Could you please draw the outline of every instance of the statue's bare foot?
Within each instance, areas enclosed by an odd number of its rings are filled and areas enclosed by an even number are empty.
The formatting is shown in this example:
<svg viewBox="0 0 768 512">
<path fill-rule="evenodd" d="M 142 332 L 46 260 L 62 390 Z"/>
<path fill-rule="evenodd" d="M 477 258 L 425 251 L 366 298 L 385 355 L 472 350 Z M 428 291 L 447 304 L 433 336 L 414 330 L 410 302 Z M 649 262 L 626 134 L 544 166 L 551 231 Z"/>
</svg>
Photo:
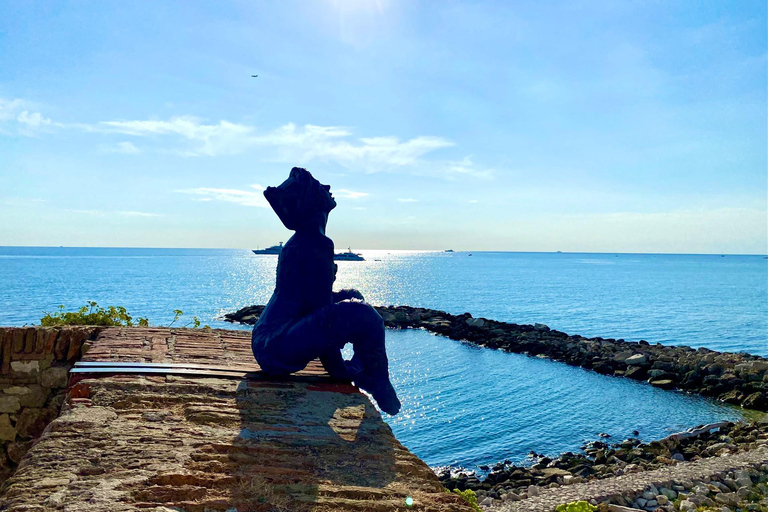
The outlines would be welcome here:
<svg viewBox="0 0 768 512">
<path fill-rule="evenodd" d="M 394 388 L 388 378 L 376 382 L 364 375 L 359 375 L 355 381 L 356 385 L 372 395 L 380 409 L 390 415 L 395 415 L 401 410 L 401 403 L 398 398 Z"/>
</svg>

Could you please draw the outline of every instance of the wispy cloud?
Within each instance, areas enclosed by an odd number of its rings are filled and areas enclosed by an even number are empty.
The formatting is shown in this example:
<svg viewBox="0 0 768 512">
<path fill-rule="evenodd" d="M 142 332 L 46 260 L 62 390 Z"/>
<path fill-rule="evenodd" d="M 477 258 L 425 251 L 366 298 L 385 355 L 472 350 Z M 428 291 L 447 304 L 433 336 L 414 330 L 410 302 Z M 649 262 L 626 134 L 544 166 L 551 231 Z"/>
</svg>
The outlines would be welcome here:
<svg viewBox="0 0 768 512">
<path fill-rule="evenodd" d="M 221 120 L 218 124 L 205 124 L 195 117 L 189 116 L 183 116 L 164 121 L 160 120 L 104 121 L 95 126 L 95 130 L 104 132 L 143 137 L 150 136 L 174 136 L 183 138 L 191 142 L 190 146 L 176 150 L 180 154 L 186 156 L 213 156 L 240 153 L 254 144 L 252 127 Z"/>
<path fill-rule="evenodd" d="M 59 126 L 58 123 L 54 123 L 48 118 L 44 117 L 41 113 L 32 111 L 34 104 L 28 101 L 17 98 L 12 100 L 0 98 L 0 133 L 16 133 L 27 136 L 33 136 L 39 129 L 47 127 Z"/>
<path fill-rule="evenodd" d="M 418 200 L 413 198 L 400 198 L 396 200 L 401 203 L 413 203 L 418 202 Z"/>
<path fill-rule="evenodd" d="M 67 209 L 66 212 L 96 216 L 108 216 L 131 217 L 158 217 L 161 215 L 155 213 L 136 211 L 111 211 L 87 209 Z"/>
<path fill-rule="evenodd" d="M 446 166 L 446 173 L 447 177 L 454 177 L 457 175 L 465 175 L 485 179 L 489 179 L 493 177 L 494 171 L 493 169 L 484 169 L 480 168 L 473 162 L 469 156 L 459 161 L 448 162 Z"/>
<path fill-rule="evenodd" d="M 130 142 L 125 141 L 118 143 L 114 146 L 106 148 L 106 151 L 111 153 L 132 154 L 137 154 L 142 151 L 134 145 L 134 144 Z"/>
<path fill-rule="evenodd" d="M 112 120 L 93 123 L 62 123 L 54 121 L 34 110 L 34 104 L 21 99 L 0 99 L 0 131 L 32 136 L 42 131 L 52 132 L 58 129 L 76 130 L 95 134 L 139 137 L 151 141 L 144 149 L 176 154 L 187 157 L 212 157 L 237 154 L 258 150 L 263 161 L 280 162 L 333 162 L 353 171 L 366 173 L 391 172 L 436 176 L 452 179 L 461 175 L 479 178 L 490 178 L 494 171 L 478 167 L 468 156 L 458 161 L 433 159 L 432 153 L 455 145 L 452 141 L 438 136 L 423 135 L 404 140 L 394 136 L 356 137 L 349 128 L 337 126 L 299 125 L 291 123 L 269 130 L 245 124 L 221 120 L 216 123 L 206 122 L 194 116 L 178 116 L 167 119 L 129 120 Z M 120 141 L 106 151 L 114 153 L 133 154 L 141 151 L 132 141 Z M 363 197 L 358 195 L 349 198 Z"/>
<path fill-rule="evenodd" d="M 100 123 L 95 129 L 106 132 L 145 137 L 152 136 L 178 136 L 192 144 L 176 152 L 185 156 L 214 156 L 241 153 L 256 147 L 272 151 L 265 156 L 270 160 L 284 162 L 324 160 L 337 162 L 347 167 L 368 172 L 378 172 L 406 166 L 416 165 L 420 158 L 429 153 L 442 148 L 453 146 L 452 142 L 440 137 L 422 136 L 403 141 L 393 136 L 359 138 L 350 140 L 352 133 L 345 127 L 310 125 L 298 126 L 292 122 L 276 129 L 262 133 L 252 126 L 228 122 L 223 120 L 216 124 L 206 124 L 194 117 L 174 117 L 166 121 L 157 120 L 139 121 L 108 121 Z"/>
<path fill-rule="evenodd" d="M 369 194 L 364 192 L 360 192 L 343 189 L 339 189 L 332 191 L 333 194 L 345 199 L 357 199 L 368 196 Z"/>
<path fill-rule="evenodd" d="M 174 192 L 196 195 L 199 201 L 220 201 L 236 203 L 244 206 L 265 208 L 269 206 L 262 193 L 265 188 L 260 185 L 254 184 L 249 186 L 256 191 L 249 190 L 210 188 L 205 187 L 186 189 L 179 189 Z"/>
<path fill-rule="evenodd" d="M 38 198 L 9 197 L 5 198 L 0 198 L 0 204 L 11 206 L 26 206 L 44 203 L 48 202 L 46 199 Z"/>
</svg>

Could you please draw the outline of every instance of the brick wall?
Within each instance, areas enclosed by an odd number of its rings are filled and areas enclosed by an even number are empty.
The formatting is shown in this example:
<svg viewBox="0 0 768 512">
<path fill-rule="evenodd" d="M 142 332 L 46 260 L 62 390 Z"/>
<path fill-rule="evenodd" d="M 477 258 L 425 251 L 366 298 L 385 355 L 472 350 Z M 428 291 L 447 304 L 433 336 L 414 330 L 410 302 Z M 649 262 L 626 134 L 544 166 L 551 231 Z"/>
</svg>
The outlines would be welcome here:
<svg viewBox="0 0 768 512">
<path fill-rule="evenodd" d="M 65 397 L 69 369 L 81 356 L 85 342 L 96 337 L 99 327 L 5 327 L 0 330 L 0 485 L 13 473 L 19 461 L 42 432 L 48 423 L 58 416 Z"/>
</svg>

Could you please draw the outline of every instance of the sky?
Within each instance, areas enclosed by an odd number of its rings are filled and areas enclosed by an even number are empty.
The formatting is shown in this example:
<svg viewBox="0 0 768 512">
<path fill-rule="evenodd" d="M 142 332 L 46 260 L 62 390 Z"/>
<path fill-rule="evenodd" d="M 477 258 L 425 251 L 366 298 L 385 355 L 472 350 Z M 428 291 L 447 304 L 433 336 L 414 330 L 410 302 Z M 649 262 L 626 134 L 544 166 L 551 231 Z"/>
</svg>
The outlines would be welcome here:
<svg viewBox="0 0 768 512">
<path fill-rule="evenodd" d="M 399 249 L 768 254 L 767 6 L 764 0 L 714 1 L 485 1 L 353 0 L 66 2 L 7 0 L 0 3 L 0 245 L 255 248 L 274 244 L 290 236 L 263 198 L 262 191 L 283 181 L 293 166 L 304 167 L 330 186 L 339 206 L 331 213 L 327 232 L 339 249 Z"/>
</svg>

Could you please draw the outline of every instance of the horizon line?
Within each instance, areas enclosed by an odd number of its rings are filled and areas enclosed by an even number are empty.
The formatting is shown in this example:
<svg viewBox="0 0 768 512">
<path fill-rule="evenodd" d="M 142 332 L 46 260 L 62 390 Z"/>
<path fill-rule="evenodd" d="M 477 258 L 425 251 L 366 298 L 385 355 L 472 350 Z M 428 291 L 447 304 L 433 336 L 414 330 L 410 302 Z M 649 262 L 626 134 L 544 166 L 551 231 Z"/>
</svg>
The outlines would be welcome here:
<svg viewBox="0 0 768 512">
<path fill-rule="evenodd" d="M 453 253 L 508 253 L 531 254 L 590 254 L 643 255 L 686 256 L 757 256 L 768 257 L 768 253 L 733 253 L 721 252 L 699 253 L 679 253 L 645 252 L 597 251 L 571 251 L 565 250 L 545 251 L 506 250 L 482 249 L 478 250 L 472 249 L 453 250 Z M 76 246 L 54 245 L 0 245 L 0 249 L 9 248 L 70 249 L 126 249 L 171 250 L 239 250 L 250 251 L 253 249 L 247 248 L 217 247 L 171 247 L 149 246 Z M 447 249 L 354 249 L 358 251 L 387 251 L 410 252 L 427 252 L 446 253 Z"/>
</svg>

